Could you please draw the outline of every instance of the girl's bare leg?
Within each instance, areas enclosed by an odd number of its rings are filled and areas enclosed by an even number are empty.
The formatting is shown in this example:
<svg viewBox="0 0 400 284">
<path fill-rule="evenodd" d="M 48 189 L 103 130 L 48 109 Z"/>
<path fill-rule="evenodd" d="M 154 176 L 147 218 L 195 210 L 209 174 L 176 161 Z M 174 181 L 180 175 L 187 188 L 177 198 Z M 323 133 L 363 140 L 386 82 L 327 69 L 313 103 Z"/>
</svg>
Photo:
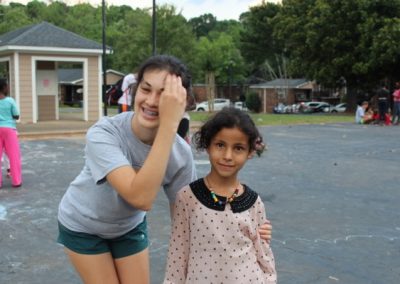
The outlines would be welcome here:
<svg viewBox="0 0 400 284">
<path fill-rule="evenodd" d="M 79 274 L 82 280 L 86 284 L 120 284 L 115 266 L 114 261 L 110 253 L 106 253 L 94 255 L 79 254 L 68 249 L 64 248 L 65 251 L 76 270 Z"/>
<path fill-rule="evenodd" d="M 150 282 L 149 253 L 148 248 L 136 254 L 121 258 L 115 259 L 115 264 L 119 278 L 121 284 L 149 284 Z"/>
</svg>

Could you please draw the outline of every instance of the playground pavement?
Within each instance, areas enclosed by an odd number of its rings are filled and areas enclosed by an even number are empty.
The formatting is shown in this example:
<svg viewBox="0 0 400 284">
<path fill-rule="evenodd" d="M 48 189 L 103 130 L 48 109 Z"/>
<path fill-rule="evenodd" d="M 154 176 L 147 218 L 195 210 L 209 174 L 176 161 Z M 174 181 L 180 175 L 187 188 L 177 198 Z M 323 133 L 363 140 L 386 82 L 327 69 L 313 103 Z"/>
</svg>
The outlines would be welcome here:
<svg viewBox="0 0 400 284">
<path fill-rule="evenodd" d="M 352 124 L 307 125 L 260 127 L 268 146 L 268 151 L 261 157 L 250 160 L 240 174 L 241 180 L 259 193 L 265 203 L 267 214 L 273 225 L 272 249 L 275 255 L 279 284 L 328 283 L 373 284 L 377 283 L 394 284 L 400 280 L 400 195 L 399 191 L 400 175 L 400 127 L 363 126 Z M 91 123 L 67 121 L 59 123 L 47 123 L 40 126 L 30 125 L 19 126 L 22 153 L 24 185 L 18 189 L 12 188 L 5 177 L 0 192 L 0 283 L 30 283 L 34 284 L 59 283 L 81 283 L 59 245 L 55 243 L 57 232 L 57 206 L 68 185 L 83 167 L 84 134 Z M 148 217 L 150 241 L 152 284 L 162 283 L 168 242 L 170 224 L 167 201 L 164 194 L 160 193 Z M 206 155 L 193 150 L 199 176 L 205 175 L 210 168 Z"/>
</svg>

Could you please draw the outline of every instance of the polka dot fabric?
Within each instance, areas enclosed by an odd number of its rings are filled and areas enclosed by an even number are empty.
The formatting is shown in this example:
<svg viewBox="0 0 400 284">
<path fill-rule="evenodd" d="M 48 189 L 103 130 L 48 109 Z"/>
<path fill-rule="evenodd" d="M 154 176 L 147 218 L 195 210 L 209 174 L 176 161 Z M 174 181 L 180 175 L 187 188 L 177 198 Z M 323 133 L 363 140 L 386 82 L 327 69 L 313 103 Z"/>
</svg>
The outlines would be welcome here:
<svg viewBox="0 0 400 284">
<path fill-rule="evenodd" d="M 198 200 L 189 185 L 178 192 L 175 207 L 164 284 L 193 283 L 193 284 L 216 283 L 242 284 L 253 283 L 261 284 L 266 283 L 276 283 L 276 274 L 274 258 L 268 243 L 260 239 L 258 232 L 258 227 L 265 222 L 265 210 L 264 205 L 259 196 L 249 209 L 236 213 L 231 210 L 230 203 L 226 205 L 223 211 L 211 209 Z"/>
</svg>

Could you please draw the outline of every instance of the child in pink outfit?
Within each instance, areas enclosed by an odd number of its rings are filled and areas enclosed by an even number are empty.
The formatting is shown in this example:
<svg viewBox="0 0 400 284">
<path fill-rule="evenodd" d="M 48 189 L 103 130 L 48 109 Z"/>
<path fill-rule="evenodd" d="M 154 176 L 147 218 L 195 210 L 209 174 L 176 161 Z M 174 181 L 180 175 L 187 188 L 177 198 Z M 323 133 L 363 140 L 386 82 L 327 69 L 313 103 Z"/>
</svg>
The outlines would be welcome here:
<svg viewBox="0 0 400 284">
<path fill-rule="evenodd" d="M 16 124 L 15 120 L 19 119 L 19 111 L 13 98 L 7 96 L 8 94 L 8 84 L 6 80 L 0 77 L 0 155 L 2 156 L 4 150 L 9 158 L 10 167 L 11 181 L 13 187 L 18 187 L 22 185 L 21 162 L 20 148 L 17 133 Z M 2 185 L 2 175 L 0 171 L 0 188 Z"/>
</svg>

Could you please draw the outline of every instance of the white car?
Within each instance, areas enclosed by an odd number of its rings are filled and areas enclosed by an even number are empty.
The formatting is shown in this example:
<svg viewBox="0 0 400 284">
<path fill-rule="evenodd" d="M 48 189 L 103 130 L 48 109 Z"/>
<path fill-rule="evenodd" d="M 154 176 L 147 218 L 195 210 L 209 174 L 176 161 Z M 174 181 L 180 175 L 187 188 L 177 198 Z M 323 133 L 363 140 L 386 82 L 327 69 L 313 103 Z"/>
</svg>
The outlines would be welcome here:
<svg viewBox="0 0 400 284">
<path fill-rule="evenodd" d="M 239 101 L 234 103 L 234 108 L 239 109 L 244 111 L 248 111 L 248 109 L 245 102 Z"/>
<path fill-rule="evenodd" d="M 346 110 L 347 104 L 345 103 L 341 103 L 336 105 L 331 109 L 332 114 L 333 113 L 345 112 Z"/>
<path fill-rule="evenodd" d="M 223 109 L 225 107 L 229 107 L 231 103 L 229 99 L 217 98 L 218 99 L 214 99 L 214 111 L 218 111 Z M 209 111 L 209 108 L 208 101 L 204 101 L 196 105 L 196 111 Z"/>
<path fill-rule="evenodd" d="M 310 113 L 321 112 L 330 112 L 330 110 L 334 107 L 328 103 L 324 102 L 306 102 L 302 104 L 302 112 Z"/>
</svg>

